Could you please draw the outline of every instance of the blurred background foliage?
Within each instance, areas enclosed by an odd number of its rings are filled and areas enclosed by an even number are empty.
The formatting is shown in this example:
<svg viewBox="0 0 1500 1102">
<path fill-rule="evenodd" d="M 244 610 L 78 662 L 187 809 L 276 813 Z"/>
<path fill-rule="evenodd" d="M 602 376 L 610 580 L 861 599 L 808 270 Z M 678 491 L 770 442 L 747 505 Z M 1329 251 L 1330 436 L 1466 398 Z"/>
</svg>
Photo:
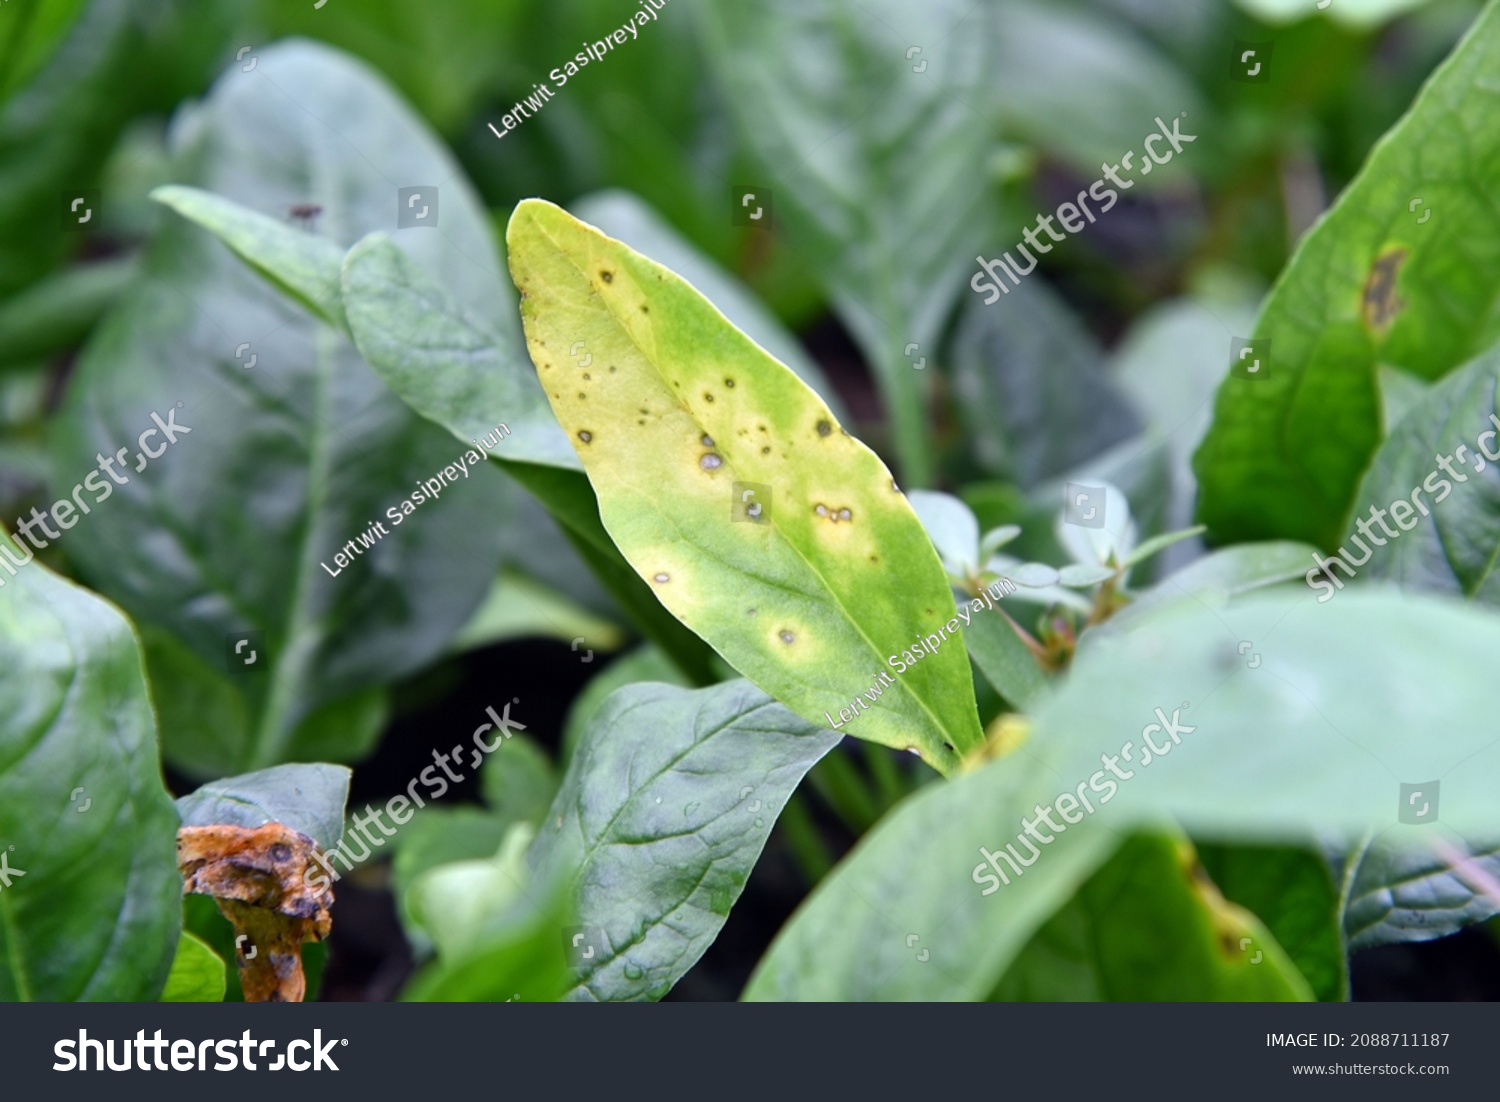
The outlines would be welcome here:
<svg viewBox="0 0 1500 1102">
<path fill-rule="evenodd" d="M 936 38 L 942 14 L 899 3 L 814 3 L 794 17 L 786 4 L 737 13 L 732 5 L 675 1 L 635 40 L 579 73 L 543 110 L 500 142 L 485 126 L 635 8 L 608 0 L 456 0 L 420 9 L 388 0 L 322 6 L 250 0 L 13 0 L 0 23 L 0 502 L 8 510 L 38 495 L 47 473 L 39 436 L 62 391 L 69 355 L 131 278 L 133 258 L 162 215 L 144 196 L 166 177 L 165 123 L 182 101 L 203 95 L 218 73 L 253 64 L 257 47 L 293 34 L 328 41 L 378 68 L 448 143 L 498 220 L 522 197 L 539 194 L 564 204 L 606 187 L 637 194 L 697 248 L 744 280 L 788 328 L 807 339 L 877 447 L 887 418 L 868 381 L 921 330 L 944 334 L 964 293 L 955 259 L 1007 246 L 1033 217 L 1099 176 L 1099 164 L 1138 144 L 1157 114 L 1186 110 L 1198 140 L 1172 165 L 1123 197 L 1118 209 L 1046 259 L 1040 330 L 1074 345 L 1082 334 L 1108 346 L 1161 301 L 1194 294 L 1223 305 L 1253 301 L 1479 9 L 1473 0 L 1366 3 L 1338 0 L 1322 13 L 1308 0 L 1063 0 L 986 0 L 947 43 L 930 41 L 916 60 L 933 59 L 919 83 L 903 45 Z M 949 479 L 984 474 L 1028 483 L 1115 441 L 1121 412 L 1107 401 L 1076 403 L 1082 424 L 1051 425 L 1033 454 L 1005 456 L 950 431 L 938 444 Z M 907 265 L 935 300 L 922 318 L 902 316 L 913 304 L 848 300 L 881 250 Z M 778 209 L 778 233 L 747 232 L 729 219 L 734 186 L 796 180 L 806 170 L 828 187 L 822 195 L 798 185 Z M 949 186 L 993 201 L 948 229 L 899 205 L 924 202 L 920 188 L 971 166 L 983 176 Z M 1237 42 L 1274 42 L 1274 79 L 1262 85 L 1232 81 L 1230 58 Z M 918 94 L 952 103 L 958 114 L 927 148 L 901 106 Z M 100 187 L 102 214 L 85 232 L 58 233 L 60 195 Z M 943 382 L 907 371 L 888 392 L 937 402 L 938 426 L 957 404 Z M 990 402 L 1047 385 L 1025 365 L 1002 371 Z M 927 270 L 923 241 L 942 236 L 949 271 Z M 973 419 L 1004 424 L 1004 410 L 976 405 L 961 391 Z M 757 49 L 715 51 L 714 42 L 753 32 Z M 830 213 L 833 202 L 875 215 L 868 225 Z M 951 51 L 973 29 L 973 61 Z M 781 144 L 803 161 L 768 161 Z M 838 29 L 839 40 L 808 34 L 812 25 Z"/>
</svg>

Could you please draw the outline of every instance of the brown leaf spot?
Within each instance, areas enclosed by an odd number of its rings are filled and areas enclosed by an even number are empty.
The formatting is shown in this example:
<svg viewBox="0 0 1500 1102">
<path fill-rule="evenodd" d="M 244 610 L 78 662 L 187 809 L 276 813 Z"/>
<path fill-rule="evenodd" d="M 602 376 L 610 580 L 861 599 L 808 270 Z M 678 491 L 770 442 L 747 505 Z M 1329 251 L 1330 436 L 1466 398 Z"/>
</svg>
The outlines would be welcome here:
<svg viewBox="0 0 1500 1102">
<path fill-rule="evenodd" d="M 1396 294 L 1396 286 L 1399 270 L 1409 256 L 1408 249 L 1396 248 L 1382 255 L 1372 267 L 1362 292 L 1362 317 L 1366 328 L 1376 335 L 1383 337 L 1396 316 L 1405 307 L 1405 301 Z"/>
</svg>

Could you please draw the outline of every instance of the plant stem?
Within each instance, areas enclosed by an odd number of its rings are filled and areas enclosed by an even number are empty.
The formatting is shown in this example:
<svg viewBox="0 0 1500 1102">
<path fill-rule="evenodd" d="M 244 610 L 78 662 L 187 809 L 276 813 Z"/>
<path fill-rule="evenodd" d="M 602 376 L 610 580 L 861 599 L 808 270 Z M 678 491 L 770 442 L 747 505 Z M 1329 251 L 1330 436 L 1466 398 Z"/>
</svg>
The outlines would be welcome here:
<svg viewBox="0 0 1500 1102">
<path fill-rule="evenodd" d="M 838 747 L 812 769 L 808 777 L 814 788 L 853 833 L 862 835 L 879 818 L 879 808 L 876 800 L 845 753 Z"/>
<path fill-rule="evenodd" d="M 802 794 L 794 791 L 776 824 L 782 831 L 793 857 L 810 888 L 816 886 L 834 865 L 833 857 L 818 831 Z"/>
</svg>

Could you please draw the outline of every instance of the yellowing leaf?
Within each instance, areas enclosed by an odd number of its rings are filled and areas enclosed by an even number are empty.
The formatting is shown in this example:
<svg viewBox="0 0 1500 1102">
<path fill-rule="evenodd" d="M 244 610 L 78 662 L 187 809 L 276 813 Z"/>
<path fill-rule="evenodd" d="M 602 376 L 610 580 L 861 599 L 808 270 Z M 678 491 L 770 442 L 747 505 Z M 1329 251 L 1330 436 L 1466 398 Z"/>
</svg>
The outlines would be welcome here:
<svg viewBox="0 0 1500 1102">
<path fill-rule="evenodd" d="M 816 393 L 738 330 L 683 279 L 546 202 L 530 199 L 517 207 L 508 230 L 509 252 L 529 348 L 552 409 L 577 450 L 598 498 L 603 524 L 628 561 L 670 611 L 756 684 L 802 716 L 884 745 L 915 750 L 943 773 L 982 740 L 970 674 L 949 585 L 926 533 L 880 458 L 843 429 Z M 909 653 L 924 636 L 928 653 Z"/>
</svg>

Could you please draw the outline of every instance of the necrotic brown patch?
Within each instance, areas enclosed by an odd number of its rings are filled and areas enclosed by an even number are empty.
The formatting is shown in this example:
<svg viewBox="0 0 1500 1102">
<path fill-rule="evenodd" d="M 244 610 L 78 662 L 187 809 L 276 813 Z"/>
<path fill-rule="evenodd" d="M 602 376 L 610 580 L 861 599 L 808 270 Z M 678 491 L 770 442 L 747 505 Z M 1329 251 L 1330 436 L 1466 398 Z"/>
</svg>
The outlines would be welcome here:
<svg viewBox="0 0 1500 1102">
<path fill-rule="evenodd" d="M 185 893 L 213 896 L 221 913 L 233 924 L 237 938 L 236 966 L 246 1001 L 302 1002 L 306 986 L 299 952 L 304 941 L 323 941 L 331 931 L 332 892 L 326 876 L 314 872 L 315 866 L 331 871 L 311 838 L 280 823 L 269 823 L 254 829 L 225 824 L 182 827 L 177 835 L 177 857 Z"/>
<path fill-rule="evenodd" d="M 1408 249 L 1396 248 L 1381 256 L 1372 267 L 1362 292 L 1362 318 L 1367 329 L 1378 336 L 1384 336 L 1398 313 L 1404 308 L 1405 302 L 1396 293 L 1397 278 L 1401 267 L 1409 256 Z"/>
</svg>

